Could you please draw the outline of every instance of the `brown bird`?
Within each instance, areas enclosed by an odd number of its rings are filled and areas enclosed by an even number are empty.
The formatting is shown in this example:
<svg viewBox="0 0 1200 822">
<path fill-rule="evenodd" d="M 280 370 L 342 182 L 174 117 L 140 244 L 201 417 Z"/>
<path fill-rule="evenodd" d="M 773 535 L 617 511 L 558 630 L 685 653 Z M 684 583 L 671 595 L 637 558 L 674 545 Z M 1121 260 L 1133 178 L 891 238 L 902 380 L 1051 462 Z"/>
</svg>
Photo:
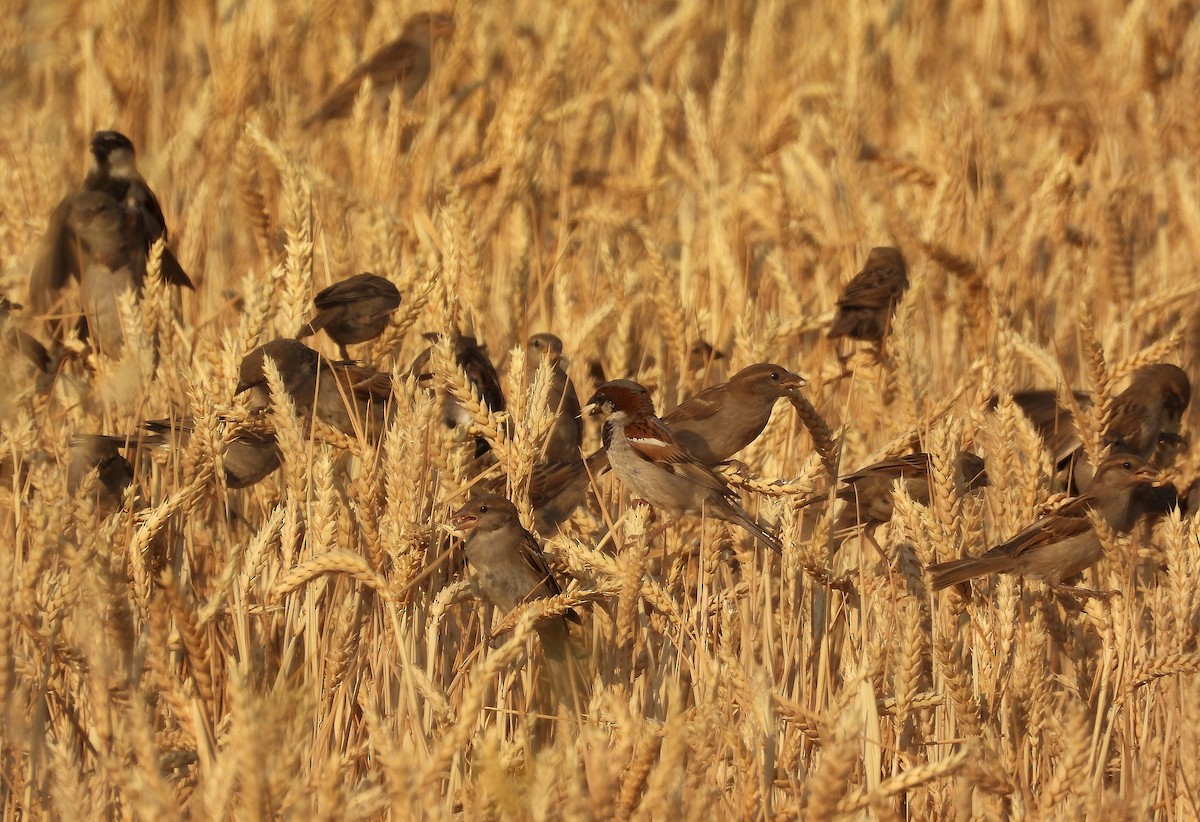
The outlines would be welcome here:
<svg viewBox="0 0 1200 822">
<path fill-rule="evenodd" d="M 370 78 L 377 107 L 383 109 L 394 87 L 400 87 L 404 101 L 410 101 L 427 82 L 432 66 L 432 51 L 435 43 L 449 38 L 455 30 L 454 20 L 451 14 L 423 12 L 410 17 L 398 38 L 384 45 L 351 71 L 347 78 L 325 97 L 320 106 L 302 121 L 302 126 L 307 127 L 314 123 L 345 117 L 351 113 L 355 99 L 364 80 Z"/>
<path fill-rule="evenodd" d="M 119 299 L 126 291 L 140 294 L 145 274 L 145 258 L 136 224 L 132 223 L 130 213 L 109 195 L 100 191 L 84 190 L 71 197 L 68 223 L 79 247 L 81 268 L 80 291 L 89 339 L 96 350 L 110 356 L 118 356 L 125 342 L 119 309 Z"/>
<path fill-rule="evenodd" d="M 94 491 L 99 510 L 103 513 L 109 513 L 120 507 L 126 490 L 134 478 L 134 471 L 128 460 L 119 452 L 127 444 L 124 438 L 101 435 L 79 434 L 71 437 L 69 451 L 70 461 L 68 467 L 67 480 L 68 492 L 74 495 L 92 470 L 98 470 L 98 480 Z"/>
<path fill-rule="evenodd" d="M 547 408 L 556 418 L 543 446 L 540 462 L 548 464 L 578 462 L 582 460 L 581 450 L 583 435 L 580 403 L 573 384 L 564 367 L 562 354 L 563 344 L 560 338 L 547 332 L 530 336 L 526 349 L 526 384 L 531 386 L 538 367 L 544 361 L 548 362 L 552 370 L 551 383 L 547 398 Z"/>
<path fill-rule="evenodd" d="M 86 263 L 81 257 L 81 238 L 77 235 L 78 224 L 71 220 L 74 213 L 78 219 L 76 195 L 84 191 L 105 194 L 117 203 L 121 212 L 121 224 L 132 253 L 138 253 L 144 259 L 152 243 L 159 238 L 167 239 L 167 228 L 158 200 L 136 168 L 134 145 L 126 136 L 114 131 L 99 131 L 93 136 L 90 147 L 93 163 L 79 190 L 60 201 L 52 213 L 47 230 L 39 244 L 30 280 L 30 305 L 36 313 L 45 313 L 52 308 L 56 294 L 73 278 L 81 279 Z M 167 284 L 190 288 L 194 286 L 171 251 L 164 248 L 161 266 L 162 277 Z"/>
<path fill-rule="evenodd" d="M 1029 420 L 1043 441 L 1055 465 L 1061 467 L 1064 461 L 1076 454 L 1082 443 L 1077 423 L 1071 410 L 1060 403 L 1058 393 L 1052 390 L 1028 390 L 1013 394 L 1013 400 Z M 1092 406 L 1091 394 L 1083 391 L 1073 391 L 1073 397 L 1080 410 L 1086 410 Z M 989 401 L 989 408 L 994 409 L 998 404 L 998 398 L 992 397 Z"/>
<path fill-rule="evenodd" d="M 704 372 L 712 368 L 716 362 L 725 359 L 725 354 L 703 339 L 696 339 L 690 346 L 688 355 L 687 368 L 689 373 Z"/>
<path fill-rule="evenodd" d="M 452 523 L 456 529 L 469 531 L 464 547 L 468 562 L 475 574 L 479 590 L 487 600 L 504 613 L 535 600 L 559 595 L 561 591 L 534 536 L 521 526 L 516 506 L 502 496 L 482 496 L 471 500 L 453 515 Z M 564 661 L 569 655 L 569 636 L 567 620 L 580 622 L 574 611 L 567 611 L 564 616 L 538 622 L 537 630 L 548 657 Z"/>
<path fill-rule="evenodd" d="M 455 361 L 461 367 L 489 410 L 493 412 L 504 411 L 505 401 L 498 375 L 486 353 L 485 347 L 478 344 L 475 338 L 455 333 L 454 339 Z M 445 393 L 442 401 L 443 419 L 447 427 L 469 426 L 472 418 L 451 394 Z M 432 345 L 420 353 L 410 367 L 410 372 L 425 387 L 432 388 L 433 374 L 430 364 Z M 482 436 L 476 439 L 476 457 L 486 454 L 490 448 Z M 437 333 L 427 333 L 423 337 L 435 344 L 442 336 Z"/>
<path fill-rule="evenodd" d="M 1130 529 L 1129 514 L 1132 495 L 1139 485 L 1155 483 L 1159 474 L 1149 463 L 1133 455 L 1113 455 L 1101 463 L 1089 492 L 1072 500 L 1063 507 L 1045 516 L 1009 540 L 979 557 L 970 557 L 929 566 L 933 590 L 938 590 L 981 576 L 997 573 L 1009 573 L 1032 577 L 1056 586 L 1086 569 L 1102 558 L 1102 547 L 1087 514 L 1093 510 L 1114 530 L 1123 532 Z"/>
<path fill-rule="evenodd" d="M 800 390 L 806 383 L 803 377 L 773 363 L 758 363 L 742 369 L 726 382 L 701 391 L 661 418 L 681 446 L 702 463 L 711 467 L 727 460 L 757 439 L 769 422 L 776 401 Z"/>
<path fill-rule="evenodd" d="M 896 480 L 903 480 L 908 497 L 919 504 L 928 505 L 930 498 L 930 455 L 922 452 L 882 460 L 841 478 L 842 486 L 836 493 L 836 497 L 845 503 L 835 526 L 836 532 L 862 525 L 872 531 L 879 525 L 890 520 L 894 510 L 893 490 Z M 963 450 L 956 459 L 954 480 L 957 494 L 963 494 L 989 485 L 983 459 L 971 452 Z M 802 503 L 808 505 L 826 500 L 828 496 L 822 495 Z"/>
<path fill-rule="evenodd" d="M 1161 363 L 1138 368 L 1132 375 L 1128 387 L 1114 398 L 1109 422 L 1101 441 L 1113 453 L 1131 453 L 1148 460 L 1163 461 L 1165 455 L 1159 452 L 1160 447 L 1167 451 L 1185 442 L 1179 433 L 1182 416 L 1190 402 L 1191 386 L 1186 373 L 1176 365 Z M 1030 420 L 1042 438 L 1056 466 L 1072 468 L 1072 479 L 1086 488 L 1091 469 L 1082 458 L 1082 440 L 1077 423 L 1069 409 L 1060 404 L 1057 392 L 1048 390 L 1031 390 L 1013 394 L 1014 400 Z M 1093 405 L 1092 394 L 1083 391 L 1073 391 L 1074 400 L 1082 411 Z M 996 407 L 997 399 L 991 398 L 990 407 Z"/>
<path fill-rule="evenodd" d="M 603 441 L 613 470 L 630 492 L 654 507 L 666 510 L 676 516 L 684 514 L 705 514 L 741 526 L 777 552 L 783 552 L 778 539 L 752 519 L 737 502 L 736 495 L 722 478 L 683 448 L 669 428 L 655 415 L 652 400 L 644 387 L 630 380 L 615 380 L 603 384 L 590 399 L 585 410 L 606 415 L 603 431 Z"/>
<path fill-rule="evenodd" d="M 345 346 L 366 342 L 379 337 L 390 322 L 392 314 L 402 301 L 396 285 L 384 278 L 370 273 L 362 273 L 333 284 L 319 292 L 314 299 L 314 305 L 317 310 L 313 318 L 295 334 L 297 339 L 303 339 L 323 329 L 338 345 L 343 359 L 350 360 Z"/>
<path fill-rule="evenodd" d="M 227 487 L 233 489 L 245 488 L 256 484 L 279 468 L 283 459 L 274 435 L 242 428 L 234 433 L 233 437 L 225 447 L 222 460 Z M 176 442 L 180 448 L 186 448 L 188 440 L 193 430 L 193 421 L 190 417 L 177 420 L 149 420 L 143 425 L 147 432 L 142 441 L 149 445 L 172 447 Z"/>
<path fill-rule="evenodd" d="M 249 352 L 241 363 L 236 394 L 252 391 L 251 406 L 257 408 L 269 407 L 270 395 L 264 372 L 265 360 L 271 358 L 283 379 L 285 389 L 294 402 L 298 415 L 312 415 L 350 436 L 362 435 L 369 440 L 378 439 L 385 430 L 391 395 L 391 380 L 387 375 L 353 363 L 326 360 L 317 352 L 292 339 L 276 339 Z"/>
<path fill-rule="evenodd" d="M 863 269 L 847 284 L 837 302 L 837 312 L 828 334 L 831 339 L 844 337 L 878 343 L 883 342 L 896 306 L 909 286 L 906 264 L 899 250 L 892 247 L 877 247 L 871 249 Z"/>
<path fill-rule="evenodd" d="M 725 383 L 710 387 L 690 398 L 661 418 L 680 445 L 701 463 L 711 468 L 729 459 L 756 439 L 768 423 L 777 400 L 800 390 L 806 383 L 802 377 L 777 364 L 759 363 L 744 368 Z M 597 476 L 609 468 L 608 452 L 601 448 L 588 457 L 586 472 L 580 464 L 561 463 L 535 468 L 531 484 L 531 500 L 535 508 L 538 529 L 542 534 L 553 533 L 585 499 L 589 476 Z"/>
<path fill-rule="evenodd" d="M 1133 373 L 1129 386 L 1114 399 L 1109 422 L 1102 441 L 1115 452 L 1135 454 L 1147 460 L 1152 459 L 1160 444 L 1179 445 L 1184 442 L 1179 433 L 1182 415 L 1190 403 L 1191 387 L 1187 374 L 1179 367 L 1171 364 L 1161 363 L 1141 367 Z"/>
</svg>

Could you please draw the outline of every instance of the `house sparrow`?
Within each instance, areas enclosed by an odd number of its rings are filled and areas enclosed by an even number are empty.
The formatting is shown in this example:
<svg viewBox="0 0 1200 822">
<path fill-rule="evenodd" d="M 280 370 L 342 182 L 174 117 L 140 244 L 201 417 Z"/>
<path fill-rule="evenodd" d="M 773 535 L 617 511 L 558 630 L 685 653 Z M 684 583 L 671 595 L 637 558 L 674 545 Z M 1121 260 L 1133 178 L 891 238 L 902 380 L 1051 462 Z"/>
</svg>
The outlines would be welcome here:
<svg viewBox="0 0 1200 822">
<path fill-rule="evenodd" d="M 768 423 L 776 400 L 800 389 L 805 385 L 804 379 L 781 366 L 769 363 L 758 363 L 741 370 L 727 382 L 701 391 L 661 418 L 681 446 L 705 466 L 713 467 L 729 459 L 756 439 Z M 530 491 L 540 534 L 552 533 L 584 501 L 589 476 L 597 476 L 609 468 L 608 451 L 601 449 L 588 456 L 586 472 L 581 464 L 566 461 L 535 468 Z"/>
<path fill-rule="evenodd" d="M 603 431 L 603 441 L 613 470 L 633 494 L 655 507 L 664 509 L 674 514 L 709 514 L 721 520 L 742 526 L 778 553 L 783 550 L 777 538 L 757 524 L 736 501 L 736 496 L 723 479 L 683 448 L 669 428 L 655 416 L 652 400 L 644 387 L 630 380 L 614 380 L 601 385 L 589 401 L 586 410 L 607 416 Z"/>
<path fill-rule="evenodd" d="M 1054 586 L 1090 567 L 1102 557 L 1102 547 L 1087 515 L 1088 511 L 1095 510 L 1113 530 L 1126 531 L 1130 528 L 1129 515 L 1132 495 L 1139 485 L 1154 483 L 1159 475 L 1149 463 L 1135 455 L 1112 455 L 1100 464 L 1089 492 L 1072 500 L 1063 507 L 1045 516 L 1009 540 L 979 557 L 969 557 L 928 567 L 934 591 L 981 576 L 997 573 L 1010 573 L 1034 577 Z"/>
<path fill-rule="evenodd" d="M 485 349 L 473 337 L 454 334 L 455 361 L 461 367 L 489 410 L 493 412 L 504 411 L 505 401 L 497 372 L 487 356 Z M 445 393 L 442 400 L 443 420 L 448 427 L 468 426 L 471 422 L 470 416 L 452 395 Z M 410 374 L 417 377 L 422 385 L 432 389 L 433 374 L 430 367 L 431 346 L 420 353 L 410 367 Z M 484 437 L 476 440 L 476 457 L 482 456 L 490 449 Z M 442 336 L 437 333 L 427 333 L 423 336 L 431 342 L 437 342 Z"/>
<path fill-rule="evenodd" d="M 543 446 L 541 462 L 550 464 L 578 462 L 582 460 L 581 450 L 583 435 L 580 404 L 572 382 L 565 369 L 562 359 L 562 341 L 554 334 L 542 333 L 531 336 L 526 346 L 526 384 L 531 385 L 537 370 L 543 360 L 548 361 L 552 369 L 552 380 L 547 397 L 547 408 L 556 418 Z"/>
<path fill-rule="evenodd" d="M 464 547 L 467 560 L 475 574 L 479 590 L 496 608 L 506 613 L 532 600 L 557 596 L 561 591 L 534 536 L 522 527 L 516 507 L 504 497 L 491 495 L 474 498 L 453 515 L 452 522 L 456 529 L 469 531 Z M 573 610 L 564 615 L 540 622 L 536 628 L 548 657 L 562 660 L 568 658 L 569 644 L 568 619 L 578 623 L 579 619 Z"/>
<path fill-rule="evenodd" d="M 129 214 L 119 202 L 104 192 L 85 190 L 71 196 L 68 223 L 78 245 L 81 271 L 80 291 L 89 339 L 96 350 L 110 356 L 118 356 L 125 342 L 119 311 L 119 297 L 128 290 L 140 295 L 145 275 L 145 259 L 137 226 L 131 222 Z"/>
<path fill-rule="evenodd" d="M 70 441 L 67 480 L 68 493 L 74 494 L 92 469 L 98 470 L 98 481 L 95 487 L 97 503 L 102 512 L 112 512 L 121 506 L 124 494 L 134 477 L 134 471 L 128 460 L 119 452 L 127 444 L 124 438 L 99 435 L 79 434 L 72 437 Z"/>
<path fill-rule="evenodd" d="M 777 400 L 801 389 L 806 383 L 802 377 L 777 364 L 760 362 L 742 369 L 726 382 L 701 391 L 661 418 L 681 446 L 704 465 L 711 467 L 727 460 L 757 439 L 768 423 Z"/>
<path fill-rule="evenodd" d="M 319 292 L 314 298 L 315 316 L 295 334 L 297 339 L 303 339 L 323 329 L 338 345 L 343 359 L 350 360 L 345 346 L 366 342 L 380 336 L 390 321 L 392 314 L 401 302 L 401 296 L 395 285 L 388 280 L 370 273 L 362 273 L 333 284 Z"/>
<path fill-rule="evenodd" d="M 926 453 L 916 453 L 882 460 L 841 478 L 842 486 L 836 493 L 836 497 L 846 503 L 838 516 L 835 532 L 862 525 L 870 530 L 890 520 L 894 510 L 893 491 L 896 480 L 903 480 L 909 497 L 922 505 L 928 505 L 930 498 L 930 456 Z M 983 460 L 972 452 L 962 451 L 955 461 L 955 486 L 959 495 L 989 485 Z M 824 501 L 827 497 L 823 495 L 803 502 L 803 506 Z"/>
<path fill-rule="evenodd" d="M 251 404 L 254 408 L 268 407 L 270 396 L 263 368 L 268 356 L 275 364 L 300 415 L 312 415 L 352 437 L 361 433 L 369 440 L 376 440 L 385 430 L 391 394 L 391 381 L 389 376 L 370 368 L 346 362 L 325 360 L 318 352 L 294 340 L 276 339 L 253 350 L 244 357 L 239 369 L 239 381 L 234 394 L 252 391 Z"/>
<path fill-rule="evenodd" d="M 877 247 L 872 249 L 862 270 L 847 284 L 837 302 L 837 312 L 827 336 L 831 339 L 845 337 L 878 343 L 882 343 L 896 306 L 909 286 L 905 261 L 898 249 L 890 247 Z"/>
<path fill-rule="evenodd" d="M 1056 390 L 1028 390 L 1012 394 L 1014 402 L 1030 421 L 1042 440 L 1055 465 L 1061 467 L 1065 461 L 1076 453 L 1082 444 L 1078 427 L 1071 410 L 1061 405 Z M 1082 411 L 1091 407 L 1091 396 L 1088 392 L 1074 391 L 1074 400 Z M 989 399 L 989 409 L 995 409 L 999 401 L 997 397 Z"/>
<path fill-rule="evenodd" d="M 126 136 L 114 131 L 99 131 L 93 136 L 90 147 L 93 163 L 80 189 L 60 201 L 51 215 L 47 230 L 39 243 L 30 279 L 30 305 L 36 313 L 45 313 L 50 310 L 57 292 L 65 287 L 70 278 L 81 279 L 86 263 L 80 259 L 81 243 L 71 216 L 77 211 L 76 197 L 84 191 L 105 194 L 118 204 L 122 215 L 120 222 L 131 246 L 130 253 L 139 253 L 144 260 L 151 244 L 160 237 L 166 238 L 167 230 L 159 202 L 136 168 L 134 145 Z M 161 265 L 162 278 L 169 284 L 193 289 L 192 283 L 170 250 L 164 248 Z"/>
<path fill-rule="evenodd" d="M 704 372 L 708 371 L 717 361 L 725 359 L 725 354 L 703 339 L 694 340 L 689 349 L 687 363 L 687 369 L 689 373 Z"/>
<path fill-rule="evenodd" d="M 0 341 L 23 355 L 42 373 L 48 373 L 50 366 L 50 356 L 47 350 L 40 342 L 18 326 L 11 316 L 12 311 L 21 309 L 22 305 L 9 301 L 5 296 L 0 296 Z"/>
<path fill-rule="evenodd" d="M 456 28 L 451 14 L 423 12 L 408 18 L 400 37 L 382 46 L 363 62 L 354 68 L 344 81 L 325 97 L 320 106 L 302 121 L 302 127 L 308 127 L 314 123 L 346 117 L 351 113 L 355 99 L 364 80 L 370 78 L 374 97 L 379 108 L 385 107 L 393 87 L 400 85 L 405 102 L 411 100 L 427 82 L 432 66 L 431 53 L 435 43 L 450 37 Z"/>
<path fill-rule="evenodd" d="M 1109 423 L 1102 437 L 1102 443 L 1113 453 L 1130 453 L 1151 461 L 1160 445 L 1172 446 L 1182 444 L 1183 440 L 1179 434 L 1181 418 L 1190 401 L 1191 387 L 1186 372 L 1174 365 L 1162 363 L 1141 367 L 1133 373 L 1128 387 L 1114 398 Z M 1079 460 L 1082 442 L 1078 427 L 1070 410 L 1059 404 L 1056 392 L 1047 390 L 1032 390 L 1013 394 L 1014 400 L 1030 420 L 1042 438 L 1056 465 L 1062 467 L 1068 459 Z M 1074 399 L 1082 411 L 1090 408 L 1093 402 L 1090 392 L 1073 391 Z M 1086 483 L 1089 466 L 1083 465 L 1076 471 Z M 991 398 L 990 407 L 996 407 L 997 399 Z"/>
<path fill-rule="evenodd" d="M 1152 459 L 1161 442 L 1170 445 L 1180 445 L 1183 441 L 1179 434 L 1181 418 L 1190 401 L 1191 387 L 1187 374 L 1176 365 L 1160 363 L 1138 368 L 1132 375 L 1129 386 L 1114 399 L 1110 419 L 1103 438 L 1103 444 L 1111 447 L 1113 452 L 1134 454 L 1148 460 Z"/>
<path fill-rule="evenodd" d="M 256 484 L 279 468 L 281 464 L 282 456 L 274 435 L 246 429 L 236 431 L 225 448 L 222 460 L 227 487 L 233 489 L 245 488 Z M 193 429 L 193 422 L 190 417 L 177 420 L 153 420 L 143 423 L 147 433 L 142 440 L 147 444 L 171 446 L 175 441 L 184 449 Z"/>
</svg>

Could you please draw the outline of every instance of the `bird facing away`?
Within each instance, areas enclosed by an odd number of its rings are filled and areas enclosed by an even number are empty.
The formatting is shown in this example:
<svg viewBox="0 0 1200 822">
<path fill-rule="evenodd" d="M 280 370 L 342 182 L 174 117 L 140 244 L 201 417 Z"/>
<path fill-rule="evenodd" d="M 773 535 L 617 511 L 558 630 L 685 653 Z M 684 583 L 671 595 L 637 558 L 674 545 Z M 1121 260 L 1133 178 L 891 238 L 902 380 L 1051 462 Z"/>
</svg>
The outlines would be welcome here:
<svg viewBox="0 0 1200 822">
<path fill-rule="evenodd" d="M 390 322 L 392 314 L 401 303 L 401 294 L 391 281 L 370 273 L 361 273 L 331 285 L 319 292 L 314 298 L 315 316 L 295 334 L 297 339 L 303 339 L 323 329 L 339 347 L 343 359 L 350 359 L 345 346 L 366 342 L 380 336 Z"/>
<path fill-rule="evenodd" d="M 871 249 L 864 267 L 845 287 L 836 304 L 837 311 L 827 336 L 832 339 L 844 337 L 876 343 L 883 342 L 896 306 L 909 286 L 905 261 L 899 250 L 892 247 L 877 247 Z"/>
<path fill-rule="evenodd" d="M 504 613 L 535 600 L 559 595 L 561 591 L 534 536 L 521 526 L 516 507 L 504 497 L 490 495 L 473 498 L 453 515 L 452 523 L 456 529 L 469 531 L 464 547 L 468 562 L 475 574 L 478 588 L 485 598 Z M 574 611 L 568 611 L 566 615 L 539 622 L 537 628 L 547 655 L 560 659 L 566 658 L 569 640 L 566 620 L 580 621 Z"/>
<path fill-rule="evenodd" d="M 227 487 L 231 489 L 245 488 L 256 484 L 279 468 L 283 459 L 274 435 L 246 429 L 242 429 L 235 432 L 225 447 L 222 460 Z M 177 420 L 153 420 L 145 422 L 144 427 L 147 433 L 142 439 L 146 444 L 170 446 L 174 441 L 184 448 L 193 430 L 193 421 L 190 417 Z"/>
<path fill-rule="evenodd" d="M 346 78 L 326 96 L 320 105 L 302 121 L 302 126 L 307 127 L 315 123 L 346 117 L 351 113 L 355 99 L 364 81 L 369 78 L 377 107 L 383 109 L 394 87 L 399 87 L 406 102 L 411 100 L 427 82 L 432 66 L 432 53 L 435 43 L 449 38 L 455 30 L 454 20 L 451 14 L 423 12 L 412 16 L 406 23 L 400 36 L 382 46 L 352 70 Z"/>
<path fill-rule="evenodd" d="M 1134 454 L 1148 460 L 1153 458 L 1160 444 L 1177 445 L 1183 442 L 1179 434 L 1181 418 L 1190 403 L 1191 389 L 1190 380 L 1182 369 L 1172 364 L 1160 363 L 1138 368 L 1132 375 L 1129 386 L 1114 399 L 1110 419 L 1102 441 L 1116 452 Z"/>
<path fill-rule="evenodd" d="M 47 230 L 39 243 L 30 279 L 30 305 L 35 312 L 44 313 L 51 309 L 58 291 L 65 287 L 71 278 L 80 279 L 84 271 L 85 261 L 81 259 L 81 239 L 77 233 L 78 224 L 71 219 L 77 210 L 75 199 L 82 191 L 105 194 L 116 202 L 122 213 L 121 222 L 131 253 L 138 253 L 144 259 L 152 243 L 161 237 L 167 240 L 167 229 L 158 199 L 137 170 L 133 143 L 124 135 L 115 131 L 99 131 L 93 136 L 90 146 L 92 165 L 79 189 L 58 203 L 51 215 Z M 193 289 L 193 284 L 169 249 L 163 248 L 161 271 L 165 283 Z"/>
<path fill-rule="evenodd" d="M 236 394 L 252 390 L 251 405 L 256 408 L 264 408 L 270 405 L 270 394 L 264 371 L 266 359 L 271 359 L 280 373 L 286 390 L 294 403 L 298 415 L 313 416 L 350 436 L 362 435 L 370 441 L 381 436 L 386 426 L 391 396 L 391 381 L 388 375 L 351 363 L 325 360 L 314 350 L 294 340 L 278 339 L 258 347 L 247 354 L 240 365 Z"/>
<path fill-rule="evenodd" d="M 603 441 L 612 469 L 633 495 L 674 515 L 706 513 L 718 519 L 738 525 L 751 533 L 777 552 L 783 551 L 777 538 L 758 524 L 741 508 L 734 493 L 723 479 L 682 447 L 668 427 L 655 415 L 652 401 L 645 387 L 628 380 L 614 380 L 601 385 L 589 401 L 586 410 L 606 415 L 603 431 Z"/>
<path fill-rule="evenodd" d="M 928 568 L 934 591 L 978 577 L 998 573 L 1009 573 L 1036 578 L 1055 586 L 1087 569 L 1101 558 L 1104 550 L 1087 514 L 1092 510 L 1114 530 L 1122 532 L 1130 529 L 1129 514 L 1132 495 L 1139 486 L 1155 483 L 1159 475 L 1149 463 L 1134 455 L 1114 455 L 1102 461 L 1089 492 L 1072 500 L 1061 508 L 1044 516 L 1009 540 L 978 557 L 970 557 L 933 565 Z"/>
<path fill-rule="evenodd" d="M 495 412 L 505 410 L 505 400 L 498 375 L 485 350 L 474 338 L 456 333 L 454 337 L 455 360 L 490 411 Z M 452 395 L 446 392 L 442 400 L 443 419 L 448 428 L 471 425 L 471 417 Z M 432 388 L 433 374 L 431 367 L 432 346 L 422 351 L 410 366 L 410 373 L 425 387 Z M 478 437 L 475 452 L 477 457 L 487 453 L 490 448 L 484 438 Z M 432 343 L 439 341 L 442 335 L 436 333 L 427 333 L 423 336 Z"/>
<path fill-rule="evenodd" d="M 839 515 L 835 530 L 840 531 L 860 525 L 872 529 L 890 520 L 894 510 L 893 490 L 896 480 L 904 481 L 906 492 L 913 501 L 923 505 L 929 505 L 931 464 L 929 454 L 921 452 L 882 460 L 841 478 L 843 484 L 836 493 L 836 497 L 846 503 Z M 956 457 L 954 482 L 957 494 L 963 494 L 989 485 L 984 462 L 978 455 L 964 450 Z M 824 501 L 826 496 L 822 496 L 806 501 L 804 505 Z"/>
<path fill-rule="evenodd" d="M 582 461 L 581 447 L 583 440 L 583 432 L 580 403 L 572 382 L 565 369 L 562 356 L 563 344 L 560 338 L 550 333 L 541 333 L 530 336 L 526 348 L 526 386 L 531 385 L 538 368 L 544 360 L 552 369 L 550 386 L 546 402 L 548 411 L 555 416 L 555 421 L 544 443 L 540 462 L 547 464 L 570 463 Z"/>
<path fill-rule="evenodd" d="M 134 471 L 128 460 L 119 451 L 127 444 L 123 438 L 100 435 L 78 434 L 70 439 L 67 481 L 68 493 L 75 494 L 91 470 L 98 470 L 98 480 L 94 491 L 99 510 L 106 515 L 120 507 L 125 491 L 134 478 Z"/>
</svg>

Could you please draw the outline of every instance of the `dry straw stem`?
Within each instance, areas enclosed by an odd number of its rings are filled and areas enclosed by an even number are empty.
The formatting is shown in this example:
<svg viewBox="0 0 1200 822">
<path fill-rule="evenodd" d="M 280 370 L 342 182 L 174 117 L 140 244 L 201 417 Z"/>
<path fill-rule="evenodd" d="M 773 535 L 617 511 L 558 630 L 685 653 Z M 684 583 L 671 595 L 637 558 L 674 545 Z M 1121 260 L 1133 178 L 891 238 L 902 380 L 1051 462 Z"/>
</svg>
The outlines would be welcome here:
<svg viewBox="0 0 1200 822">
<path fill-rule="evenodd" d="M 1095 457 L 1109 397 L 1141 365 L 1172 361 L 1197 378 L 1194 260 L 1200 258 L 1199 128 L 1200 33 L 1187 8 L 1066 0 L 1036 14 L 1019 4 L 958 4 L 945 15 L 916 4 L 758 3 L 625 4 L 619 16 L 578 1 L 554 10 L 540 0 L 455 4 L 452 36 L 435 18 L 427 79 L 419 90 L 380 74 L 365 85 L 347 118 L 300 127 L 311 106 L 378 48 L 400 37 L 414 8 L 378 3 L 223 3 L 222 13 L 163 15 L 154 3 L 93 0 L 63 24 L 58 3 L 40 3 L 2 27 L 8 207 L 0 211 L 0 293 L 27 306 L 0 319 L 0 486 L 0 648 L 2 814 L 6 817 L 522 818 L 779 817 L 809 809 L 845 817 L 1196 817 L 1194 778 L 1200 552 L 1186 516 L 1115 539 L 1085 585 L 1121 593 L 1081 607 L 1007 574 L 932 593 L 922 563 L 981 553 L 1036 521 L 1059 481 L 1036 431 L 1008 395 L 1029 389 L 1096 391 L 1100 410 L 1080 418 Z M 779 362 L 809 377 L 801 429 L 782 408 L 730 478 L 739 491 L 761 494 L 787 545 L 782 562 L 718 524 L 687 516 L 643 546 L 618 484 L 600 506 L 590 496 L 545 549 L 564 594 L 484 624 L 439 524 L 473 491 L 520 492 L 547 420 L 539 384 L 506 393 L 510 418 L 485 412 L 443 344 L 434 363 L 436 397 L 406 375 L 429 330 L 487 340 L 502 372 L 521 376 L 513 347 L 540 330 L 562 337 L 580 399 L 601 376 L 646 382 L 664 410 L 753 361 Z M 171 231 L 150 255 L 143 293 L 118 309 L 130 341 L 121 357 L 81 356 L 88 343 L 70 328 L 60 352 L 28 298 L 29 274 L 54 207 L 84 179 L 91 133 L 113 127 L 130 136 Z M 308 319 L 314 289 L 363 270 L 389 278 L 404 297 L 384 335 L 351 351 L 393 379 L 392 416 L 376 441 L 361 442 L 310 419 L 268 367 L 272 411 L 249 419 L 232 393 L 243 354 Z M 831 553 L 831 514 L 793 506 L 844 470 L 917 449 L 933 455 L 933 502 L 925 508 L 896 488 L 893 521 Z M 825 336 L 841 287 L 876 245 L 900 247 L 912 277 L 879 365 L 864 345 L 848 364 Z M 536 621 L 573 605 L 584 621 L 570 635 L 594 680 L 588 710 L 553 716 L 523 655 Z M 71 470 L 72 435 L 137 433 L 144 419 L 191 417 L 191 443 L 172 449 L 122 449 L 135 478 L 114 500 L 103 471 Z M 284 466 L 252 488 L 227 489 L 223 474 L 242 426 L 277 434 Z M 958 498 L 950 461 L 965 446 L 985 456 L 991 486 Z M 56 358 L 44 374 L 11 349 L 11 330 L 33 333 Z M 726 352 L 716 374 L 683 373 L 694 336 Z M 1187 448 L 1163 472 L 1186 488 L 1200 464 Z M 182 291 L 162 281 L 167 248 L 197 285 Z M 463 401 L 471 432 L 443 425 L 445 397 Z M 477 460 L 465 441 L 482 433 L 494 448 Z M 584 450 L 600 446 L 600 426 L 586 420 Z M 1189 407 L 1181 432 L 1194 440 L 1197 412 Z M 493 651 L 488 632 L 517 621 Z M 61 294 L 65 312 L 80 299 L 74 283 Z"/>
</svg>

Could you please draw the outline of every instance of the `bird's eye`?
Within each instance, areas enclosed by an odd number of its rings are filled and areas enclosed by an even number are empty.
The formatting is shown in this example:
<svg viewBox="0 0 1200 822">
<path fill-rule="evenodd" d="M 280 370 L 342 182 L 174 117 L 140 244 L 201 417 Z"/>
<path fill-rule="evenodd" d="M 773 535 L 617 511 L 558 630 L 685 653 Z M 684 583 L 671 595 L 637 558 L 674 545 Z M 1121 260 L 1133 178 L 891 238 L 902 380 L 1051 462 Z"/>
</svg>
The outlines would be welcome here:
<svg viewBox="0 0 1200 822">
<path fill-rule="evenodd" d="M 479 509 L 480 514 L 485 513 L 489 510 L 487 506 L 481 506 Z"/>
<path fill-rule="evenodd" d="M 1133 465 L 1130 461 L 1126 460 L 1128 461 L 1123 462 L 1123 468 L 1127 470 L 1133 470 Z"/>
<path fill-rule="evenodd" d="M 770 377 L 771 381 L 779 381 L 780 377 L 779 373 L 777 372 L 771 372 Z"/>
</svg>

